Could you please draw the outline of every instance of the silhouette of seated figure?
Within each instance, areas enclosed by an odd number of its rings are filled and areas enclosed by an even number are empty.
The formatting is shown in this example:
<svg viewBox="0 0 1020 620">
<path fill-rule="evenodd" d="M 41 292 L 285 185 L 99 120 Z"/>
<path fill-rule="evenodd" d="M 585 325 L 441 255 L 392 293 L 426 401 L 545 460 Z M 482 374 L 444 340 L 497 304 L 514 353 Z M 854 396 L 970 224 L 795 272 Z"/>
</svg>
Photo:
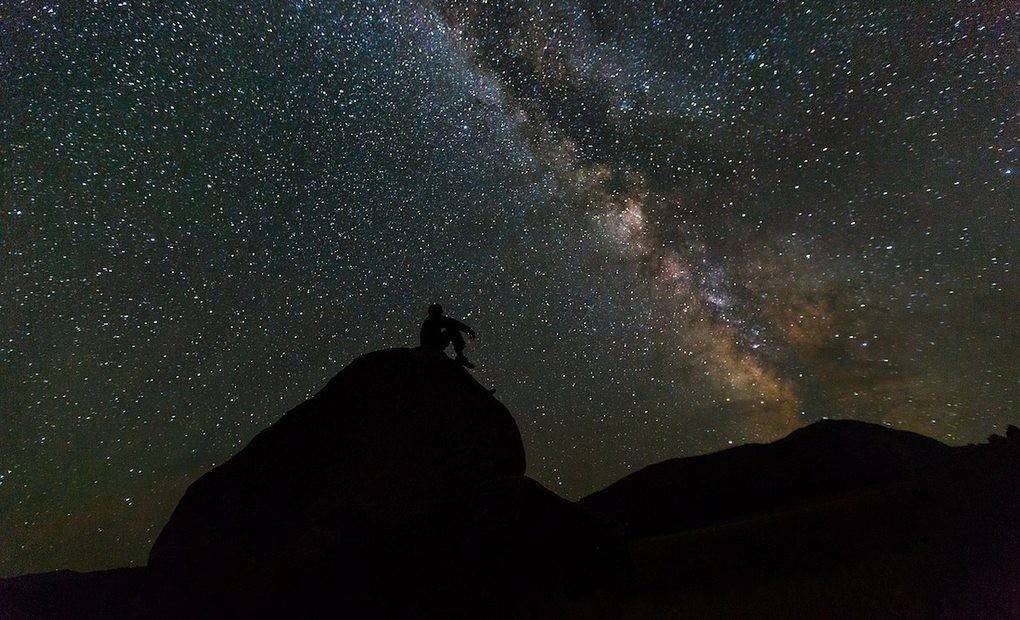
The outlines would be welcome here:
<svg viewBox="0 0 1020 620">
<path fill-rule="evenodd" d="M 473 341 L 476 336 L 474 330 L 460 321 L 444 315 L 443 307 L 439 304 L 433 303 L 428 308 L 428 315 L 422 324 L 420 334 L 420 345 L 422 349 L 430 351 L 443 352 L 448 345 L 452 344 L 456 355 L 456 362 L 467 368 L 474 368 L 473 364 L 464 356 L 463 351 L 466 345 L 461 333 L 466 333 Z"/>
</svg>

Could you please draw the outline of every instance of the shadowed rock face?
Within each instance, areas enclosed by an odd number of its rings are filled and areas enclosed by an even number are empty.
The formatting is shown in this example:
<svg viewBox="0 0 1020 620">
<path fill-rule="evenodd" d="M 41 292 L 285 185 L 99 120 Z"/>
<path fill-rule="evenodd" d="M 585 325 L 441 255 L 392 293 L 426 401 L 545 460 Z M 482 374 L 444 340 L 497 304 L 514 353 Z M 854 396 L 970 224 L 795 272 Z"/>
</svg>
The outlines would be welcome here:
<svg viewBox="0 0 1020 620">
<path fill-rule="evenodd" d="M 677 532 L 724 522 L 747 515 L 775 509 L 897 478 L 950 458 L 954 449 L 933 439 L 916 434 L 852 420 L 822 420 L 769 444 L 748 444 L 711 454 L 665 461 L 645 468 L 581 500 L 582 505 L 612 517 L 624 526 L 633 537 Z"/>
<path fill-rule="evenodd" d="M 243 450 L 196 481 L 187 491 L 150 551 L 150 565 L 264 564 L 270 560 L 278 567 L 321 559 L 348 545 L 360 545 L 367 536 L 397 547 L 418 536 L 425 520 L 441 505 L 489 480 L 525 475 L 525 457 L 521 438 L 510 412 L 464 370 L 443 356 L 410 349 L 390 349 L 369 354 L 355 360 L 315 395 L 256 436 Z"/>
<path fill-rule="evenodd" d="M 521 436 L 509 411 L 463 369 L 441 354 L 412 349 L 391 349 L 365 355 L 344 368 L 323 390 L 255 437 L 242 451 L 192 484 L 151 549 L 149 566 L 182 582 L 181 588 L 205 599 L 200 607 L 230 613 L 316 613 L 329 608 L 404 615 L 427 601 L 438 616 L 451 605 L 463 607 L 466 596 L 476 597 L 478 606 L 489 607 L 502 600 L 521 602 L 533 593 L 588 588 L 619 573 L 623 555 L 606 528 L 580 508 L 524 477 L 526 466 Z"/>
</svg>

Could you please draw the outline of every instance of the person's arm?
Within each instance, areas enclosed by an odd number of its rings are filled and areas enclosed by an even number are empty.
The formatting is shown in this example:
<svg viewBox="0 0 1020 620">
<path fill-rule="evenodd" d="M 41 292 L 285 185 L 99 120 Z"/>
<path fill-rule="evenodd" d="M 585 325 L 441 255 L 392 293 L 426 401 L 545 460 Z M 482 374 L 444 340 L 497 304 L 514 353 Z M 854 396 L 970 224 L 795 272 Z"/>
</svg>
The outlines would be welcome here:
<svg viewBox="0 0 1020 620">
<path fill-rule="evenodd" d="M 467 333 L 470 338 L 473 339 L 477 336 L 472 328 L 460 321 L 446 316 L 446 326 L 461 332 Z"/>
</svg>

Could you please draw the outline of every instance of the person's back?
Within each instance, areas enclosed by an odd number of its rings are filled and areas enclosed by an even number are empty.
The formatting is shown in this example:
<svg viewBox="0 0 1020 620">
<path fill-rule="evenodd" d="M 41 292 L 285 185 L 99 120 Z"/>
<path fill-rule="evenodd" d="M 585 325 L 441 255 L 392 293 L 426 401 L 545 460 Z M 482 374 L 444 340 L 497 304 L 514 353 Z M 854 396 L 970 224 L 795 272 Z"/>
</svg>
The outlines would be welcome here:
<svg viewBox="0 0 1020 620">
<path fill-rule="evenodd" d="M 420 339 L 422 348 L 432 350 L 443 350 L 448 343 L 443 342 L 443 316 L 434 316 L 430 314 L 423 322 L 421 326 Z"/>
<path fill-rule="evenodd" d="M 475 367 L 463 354 L 463 350 L 466 344 L 460 332 L 466 332 L 471 339 L 475 339 L 475 332 L 462 322 L 444 315 L 442 307 L 438 304 L 431 304 L 428 309 L 428 315 L 422 324 L 420 332 L 420 345 L 423 349 L 439 352 L 443 351 L 448 345 L 453 344 L 456 355 L 456 361 L 467 368 Z"/>
</svg>

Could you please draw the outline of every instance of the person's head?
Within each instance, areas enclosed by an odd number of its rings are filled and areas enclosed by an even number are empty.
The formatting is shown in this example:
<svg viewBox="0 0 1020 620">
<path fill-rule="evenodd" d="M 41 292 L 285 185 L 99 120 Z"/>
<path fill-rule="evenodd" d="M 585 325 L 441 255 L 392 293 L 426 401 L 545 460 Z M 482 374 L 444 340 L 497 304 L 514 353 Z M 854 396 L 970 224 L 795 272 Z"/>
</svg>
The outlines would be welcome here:
<svg viewBox="0 0 1020 620">
<path fill-rule="evenodd" d="M 428 306 L 428 315 L 432 317 L 439 317 L 443 315 L 443 309 L 441 305 L 437 303 L 434 303 Z"/>
</svg>

